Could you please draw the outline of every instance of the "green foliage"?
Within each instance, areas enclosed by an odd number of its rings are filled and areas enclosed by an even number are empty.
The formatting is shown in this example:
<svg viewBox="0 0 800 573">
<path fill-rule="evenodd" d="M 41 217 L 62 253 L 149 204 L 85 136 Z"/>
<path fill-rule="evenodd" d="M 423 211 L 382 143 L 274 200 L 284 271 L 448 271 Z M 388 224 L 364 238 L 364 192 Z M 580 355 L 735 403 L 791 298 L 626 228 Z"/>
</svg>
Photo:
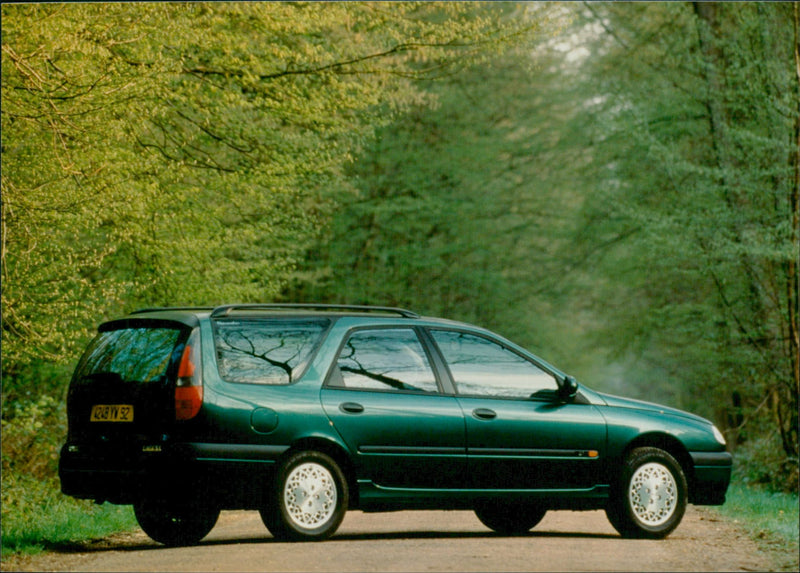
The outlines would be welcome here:
<svg viewBox="0 0 800 573">
<path fill-rule="evenodd" d="M 34 401 L 41 396 L 49 396 L 61 401 L 61 406 L 63 410 L 63 399 L 66 395 L 67 384 L 71 377 L 74 365 L 48 362 L 35 362 L 24 368 L 9 368 L 3 373 L 2 384 L 2 418 L 7 420 L 19 406 Z"/>
<path fill-rule="evenodd" d="M 618 234 L 620 226 L 635 229 L 630 239 L 607 253 L 599 268 L 608 288 L 592 289 L 587 300 L 604 301 L 605 337 L 615 336 L 618 350 L 634 351 L 655 366 L 652 384 L 683 388 L 685 404 L 714 418 L 726 430 L 733 447 L 777 429 L 786 467 L 797 466 L 798 356 L 798 178 L 797 132 L 800 82 L 794 54 L 796 13 L 791 5 L 722 4 L 718 3 L 587 6 L 587 25 L 602 26 L 605 32 L 599 57 L 588 59 L 601 92 L 590 112 L 600 119 L 590 132 L 595 157 L 582 175 L 596 190 L 584 207 L 587 235 L 592 244 Z"/>
<path fill-rule="evenodd" d="M 196 4 L 99 4 L 3 5 L 2 99 L 3 219 L 2 273 L 4 373 L 18 375 L 36 360 L 70 362 L 100 318 L 144 305 L 212 303 L 236 300 L 269 300 L 286 284 L 306 246 L 324 224 L 338 193 L 349 186 L 342 174 L 357 149 L 401 107 L 429 99 L 414 82 L 453 72 L 529 34 L 531 25 L 525 18 L 511 18 L 514 6 L 411 3 L 204 3 Z"/>
<path fill-rule="evenodd" d="M 61 495 L 56 479 L 43 481 L 26 476 L 9 476 L 4 473 L 2 487 L 2 553 L 5 558 L 17 554 L 34 554 L 47 549 L 54 549 L 65 544 L 101 538 L 110 534 L 136 528 L 136 523 L 132 509 L 126 506 L 96 505 L 84 500 L 77 500 Z"/>
<path fill-rule="evenodd" d="M 16 401 L 3 413 L 2 426 L 2 478 L 12 480 L 17 476 L 25 476 L 42 481 L 56 475 L 60 448 L 66 436 L 66 418 L 62 402 L 47 395 L 42 395 L 33 400 Z"/>
<path fill-rule="evenodd" d="M 66 434 L 66 422 L 63 402 L 45 394 L 35 399 L 17 400 L 4 405 L 2 424 L 2 516 L 2 552 L 4 556 L 20 553 L 35 553 L 64 543 L 102 537 L 111 533 L 135 527 L 136 523 L 130 508 L 107 505 L 97 506 L 88 501 L 71 499 L 61 494 L 57 474 L 58 454 Z"/>
<path fill-rule="evenodd" d="M 798 540 L 800 536 L 797 516 L 800 510 L 797 493 L 791 494 L 772 492 L 735 481 L 731 484 L 725 504 L 712 510 L 732 520 L 746 530 L 757 540 L 784 557 L 776 565 L 776 571 L 798 571 Z"/>
<path fill-rule="evenodd" d="M 530 283 L 527 279 L 541 277 L 545 268 L 553 268 L 553 252 L 568 231 L 568 221 L 561 216 L 566 204 L 578 198 L 562 188 L 544 194 L 530 184 L 547 160 L 549 137 L 556 136 L 557 117 L 545 123 L 536 114 L 543 104 L 530 94 L 550 78 L 532 67 L 528 45 L 452 76 L 425 85 L 436 97 L 437 107 L 413 106 L 397 122 L 378 131 L 375 142 L 366 148 L 349 171 L 355 191 L 344 198 L 329 230 L 306 261 L 307 276 L 285 296 L 335 302 L 353 301 L 407 305 L 424 312 L 491 325 L 522 342 L 538 342 L 549 325 L 543 315 L 548 302 L 540 294 L 553 294 L 558 279 L 552 278 Z M 537 15 L 545 28 L 557 25 Z"/>
<path fill-rule="evenodd" d="M 734 460 L 734 473 L 743 484 L 755 486 L 774 492 L 797 492 L 799 476 L 798 471 L 798 465 L 785 455 L 779 436 L 773 431 L 772 433 L 754 436 L 737 448 Z"/>
</svg>

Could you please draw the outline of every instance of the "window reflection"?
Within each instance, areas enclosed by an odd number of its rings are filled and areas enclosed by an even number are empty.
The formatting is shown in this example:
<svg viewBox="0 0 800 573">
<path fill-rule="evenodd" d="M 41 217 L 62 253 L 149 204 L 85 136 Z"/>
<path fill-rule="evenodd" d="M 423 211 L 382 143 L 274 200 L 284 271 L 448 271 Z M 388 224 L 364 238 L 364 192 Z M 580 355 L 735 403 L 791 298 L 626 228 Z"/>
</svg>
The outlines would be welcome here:
<svg viewBox="0 0 800 573">
<path fill-rule="evenodd" d="M 94 374 L 118 374 L 123 381 L 134 381 L 142 383 L 156 381 L 165 375 L 170 363 L 170 358 L 176 346 L 181 331 L 177 329 L 163 328 L 129 328 L 102 332 L 94 340 L 87 349 L 77 376 L 78 381 Z"/>
<path fill-rule="evenodd" d="M 276 385 L 292 383 L 301 374 L 328 325 L 327 320 L 302 320 L 288 321 L 284 319 L 276 321 L 264 320 L 229 321 L 216 321 L 215 326 L 215 340 L 219 372 L 225 381 L 237 383 L 264 384 Z"/>
<path fill-rule="evenodd" d="M 528 398 L 540 390 L 555 390 L 557 386 L 554 378 L 523 357 L 493 341 L 482 337 L 455 331 L 433 330 L 432 334 L 446 361 L 459 394 L 515 398 Z"/>
<path fill-rule="evenodd" d="M 359 330 L 351 335 L 341 352 L 337 364 L 343 378 L 338 383 L 348 388 L 434 392 L 438 390 L 434 375 L 425 353 L 414 331 L 409 329 Z"/>
</svg>

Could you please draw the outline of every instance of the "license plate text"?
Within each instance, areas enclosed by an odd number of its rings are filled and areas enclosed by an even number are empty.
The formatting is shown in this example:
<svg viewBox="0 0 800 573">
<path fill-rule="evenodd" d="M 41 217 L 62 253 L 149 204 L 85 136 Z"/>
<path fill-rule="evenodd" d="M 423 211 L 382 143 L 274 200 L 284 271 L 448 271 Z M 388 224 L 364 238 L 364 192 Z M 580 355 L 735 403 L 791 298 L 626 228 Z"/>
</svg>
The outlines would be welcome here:
<svg viewBox="0 0 800 573">
<path fill-rule="evenodd" d="M 132 422 L 134 418 L 134 411 L 132 405 L 94 405 L 91 412 L 90 422 Z"/>
</svg>

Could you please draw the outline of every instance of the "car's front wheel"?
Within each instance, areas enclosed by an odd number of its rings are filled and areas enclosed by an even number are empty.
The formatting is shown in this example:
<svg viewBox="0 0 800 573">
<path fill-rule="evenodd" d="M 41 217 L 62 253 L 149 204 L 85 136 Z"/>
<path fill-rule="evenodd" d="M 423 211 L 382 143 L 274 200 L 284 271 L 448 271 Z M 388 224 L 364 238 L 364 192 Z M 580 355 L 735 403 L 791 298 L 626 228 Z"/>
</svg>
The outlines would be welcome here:
<svg viewBox="0 0 800 573">
<path fill-rule="evenodd" d="M 349 497 L 345 476 L 335 461 L 329 456 L 323 453 L 311 451 L 303 451 L 290 456 L 278 471 L 271 503 L 261 510 L 262 521 L 276 538 L 299 541 L 320 540 L 330 537 L 339 527 L 348 507 Z"/>
<path fill-rule="evenodd" d="M 621 473 L 606 510 L 610 522 L 623 537 L 659 539 L 667 536 L 678 526 L 685 512 L 688 494 L 687 482 L 680 464 L 668 453 L 660 449 L 647 447 L 634 449 L 624 461 Z"/>
<path fill-rule="evenodd" d="M 140 526 L 147 535 L 157 542 L 170 546 L 182 546 L 196 544 L 212 530 L 217 521 L 220 512 L 218 508 L 180 506 L 162 502 L 150 501 L 141 501 L 134 504 L 134 510 L 135 516 Z"/>
<path fill-rule="evenodd" d="M 501 502 L 488 502 L 475 507 L 475 512 L 479 520 L 485 525 L 498 533 L 505 535 L 520 535 L 527 532 L 538 524 L 543 518 L 547 510 L 536 505 Z"/>
</svg>

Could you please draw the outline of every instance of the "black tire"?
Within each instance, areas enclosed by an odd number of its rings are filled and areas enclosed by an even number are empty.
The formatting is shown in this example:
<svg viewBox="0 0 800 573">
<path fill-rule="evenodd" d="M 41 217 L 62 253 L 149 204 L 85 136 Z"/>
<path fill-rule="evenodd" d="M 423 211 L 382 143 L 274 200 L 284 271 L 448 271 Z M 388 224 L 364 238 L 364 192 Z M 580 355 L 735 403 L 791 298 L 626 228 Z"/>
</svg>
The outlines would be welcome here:
<svg viewBox="0 0 800 573">
<path fill-rule="evenodd" d="M 612 490 L 606 513 L 611 524 L 624 538 L 664 539 L 680 524 L 686 509 L 688 494 L 687 482 L 681 466 L 669 453 L 657 448 L 646 447 L 633 450 L 624 461 L 620 475 Z"/>
<path fill-rule="evenodd" d="M 178 506 L 158 502 L 142 501 L 134 504 L 134 510 L 135 516 L 140 526 L 149 537 L 158 542 L 168 546 L 183 546 L 196 544 L 212 530 L 217 521 L 220 512 L 218 508 Z"/>
<path fill-rule="evenodd" d="M 526 533 L 540 522 L 546 514 L 546 509 L 536 505 L 501 502 L 487 502 L 476 507 L 475 512 L 479 520 L 486 526 L 496 532 L 505 535 L 521 535 Z"/>
<path fill-rule="evenodd" d="M 270 504 L 260 511 L 263 522 L 276 539 L 298 541 L 316 541 L 326 539 L 335 533 L 344 517 L 349 503 L 349 494 L 346 480 L 342 471 L 334 460 L 326 454 L 312 451 L 303 451 L 291 455 L 281 466 L 277 473 Z"/>
<path fill-rule="evenodd" d="M 262 522 L 270 533 L 276 538 L 282 539 L 286 537 L 282 532 L 282 530 L 279 525 L 277 506 L 271 501 L 269 507 L 264 507 L 259 510 Z M 270 500 L 272 500 L 274 496 L 270 496 Z"/>
</svg>

